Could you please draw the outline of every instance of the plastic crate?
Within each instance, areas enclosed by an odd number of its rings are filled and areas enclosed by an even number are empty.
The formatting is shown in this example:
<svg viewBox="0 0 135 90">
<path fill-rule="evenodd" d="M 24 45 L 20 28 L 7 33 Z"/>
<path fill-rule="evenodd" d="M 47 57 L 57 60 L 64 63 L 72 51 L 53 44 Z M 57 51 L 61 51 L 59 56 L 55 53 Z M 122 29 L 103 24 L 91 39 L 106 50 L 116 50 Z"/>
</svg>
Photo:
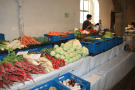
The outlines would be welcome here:
<svg viewBox="0 0 135 90">
<path fill-rule="evenodd" d="M 54 80 L 57 82 L 61 85 L 63 85 L 63 84 L 59 82 L 67 79 L 71 79 L 69 80 L 74 79 L 76 83 L 79 83 L 82 87 L 82 89 L 80 90 L 90 90 L 90 84 L 91 86 L 90 82 L 84 80 L 68 72 L 69 73 L 67 73 L 55 78 Z M 65 90 L 72 90 L 68 88 L 68 89 Z"/>
<path fill-rule="evenodd" d="M 113 37 L 115 38 L 112 38 L 112 47 L 118 46 L 117 45 L 117 37 Z"/>
<path fill-rule="evenodd" d="M 115 39 L 111 38 L 105 38 L 101 36 L 103 35 L 96 35 L 91 37 L 98 38 L 102 38 L 103 40 L 103 49 L 106 51 L 110 49 L 115 46 L 114 44 L 115 42 L 113 44 L 113 39 L 115 41 Z"/>
<path fill-rule="evenodd" d="M 48 89 L 52 86 L 56 88 L 58 90 L 69 90 L 66 86 L 62 85 L 57 82 L 53 80 L 51 80 L 47 82 L 37 86 L 30 89 L 28 90 L 50 90 Z"/>
<path fill-rule="evenodd" d="M 31 52 L 41 51 L 39 50 L 50 47 L 54 47 L 52 45 L 48 45 L 48 46 L 41 47 L 32 49 L 24 50 L 27 51 L 30 53 Z"/>
<path fill-rule="evenodd" d="M 1 33 L 0 34 L 0 40 L 5 40 L 5 35 Z"/>
<path fill-rule="evenodd" d="M 117 45 L 124 43 L 123 42 L 123 38 L 121 37 L 117 37 Z"/>
<path fill-rule="evenodd" d="M 89 55 L 92 56 L 96 55 L 104 51 L 102 51 L 102 45 L 103 47 L 102 42 L 100 42 L 96 41 L 92 43 L 88 42 L 83 42 L 81 41 L 82 46 L 83 46 L 87 47 L 89 51 Z"/>
<path fill-rule="evenodd" d="M 57 41 L 66 40 L 67 39 L 71 39 L 75 38 L 75 34 L 73 33 L 71 34 L 61 35 L 57 36 L 53 36 L 45 34 L 44 35 L 44 36 L 48 36 L 49 40 L 50 38 L 52 43 L 53 43 Z"/>
<path fill-rule="evenodd" d="M 100 42 L 101 46 L 101 52 L 104 52 L 105 51 L 104 46 L 104 41 L 99 40 L 97 39 L 98 40 L 94 39 L 86 39 L 89 40 L 96 42 Z"/>
<path fill-rule="evenodd" d="M 54 47 L 52 45 L 48 45 L 48 46 L 41 47 L 32 49 L 27 49 L 22 51 L 28 51 L 29 53 L 32 52 L 40 51 L 42 49 L 50 47 Z M 3 55 L 1 55 L 0 58 L 1 62 L 3 59 L 4 58 L 9 55 L 7 54 Z M 17 52 L 16 51 L 16 53 L 17 53 Z"/>
<path fill-rule="evenodd" d="M 111 49 L 113 46 L 113 40 L 112 39 L 104 38 L 104 49 L 107 50 Z"/>
</svg>

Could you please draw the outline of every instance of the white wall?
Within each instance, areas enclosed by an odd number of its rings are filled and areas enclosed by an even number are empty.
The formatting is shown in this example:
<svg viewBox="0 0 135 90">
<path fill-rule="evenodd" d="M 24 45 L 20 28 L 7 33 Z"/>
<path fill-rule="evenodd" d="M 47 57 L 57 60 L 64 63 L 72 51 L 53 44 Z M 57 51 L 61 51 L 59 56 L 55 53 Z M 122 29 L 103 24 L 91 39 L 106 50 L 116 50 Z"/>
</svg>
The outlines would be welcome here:
<svg viewBox="0 0 135 90">
<path fill-rule="evenodd" d="M 74 29 L 75 27 L 79 28 L 80 22 L 80 0 L 22 0 L 23 2 L 23 12 L 24 30 L 24 34 L 30 36 L 34 36 L 38 37 L 39 36 L 43 36 L 44 33 L 48 33 L 50 31 L 65 31 Z M 18 25 L 17 20 L 17 5 L 16 0 L 0 0 L 0 13 L 2 13 L 2 15 L 0 15 L 0 32 L 5 34 L 6 36 L 6 40 L 11 40 L 15 38 L 19 37 Z M 65 13 L 69 13 L 69 17 L 67 18 L 65 18 Z"/>
<path fill-rule="evenodd" d="M 24 34 L 30 36 L 34 36 L 38 37 L 39 36 L 43 36 L 44 33 L 48 33 L 50 31 L 55 31 L 53 30 L 60 31 L 65 31 L 70 30 L 76 28 L 74 27 L 80 28 L 80 0 L 22 0 L 23 2 L 23 12 L 24 30 Z M 16 1 L 18 0 L 0 0 L 0 33 L 4 33 L 6 38 L 6 40 L 11 40 L 15 38 L 19 37 L 18 22 L 18 18 L 17 3 Z M 99 15 L 101 20 L 102 20 L 102 29 L 106 28 L 110 28 L 110 18 L 111 10 L 113 10 L 113 5 L 112 0 L 99 0 L 99 5 L 100 11 Z M 67 18 L 65 18 L 65 13 L 69 13 L 69 17 Z"/>
<path fill-rule="evenodd" d="M 100 10 L 99 8 L 100 13 L 99 11 L 99 17 L 102 21 L 102 29 L 109 28 L 110 30 L 111 18 L 111 11 L 115 9 L 114 8 L 113 5 L 112 0 L 99 0 L 99 6 Z"/>
<path fill-rule="evenodd" d="M 6 38 L 6 40 L 13 40 L 11 39 L 15 38 L 19 36 L 18 26 L 18 22 L 17 17 L 18 19 L 17 14 L 17 7 L 16 9 L 17 6 L 15 0 L 0 0 L 0 33 L 4 33 Z"/>
</svg>

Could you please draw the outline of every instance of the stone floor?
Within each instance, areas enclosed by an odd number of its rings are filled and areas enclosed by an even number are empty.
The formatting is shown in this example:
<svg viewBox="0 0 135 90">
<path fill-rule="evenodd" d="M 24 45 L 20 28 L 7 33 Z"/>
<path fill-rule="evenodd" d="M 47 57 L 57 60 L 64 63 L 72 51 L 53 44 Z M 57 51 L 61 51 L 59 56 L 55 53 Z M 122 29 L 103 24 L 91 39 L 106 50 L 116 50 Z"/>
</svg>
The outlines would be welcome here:
<svg viewBox="0 0 135 90">
<path fill-rule="evenodd" d="M 114 86 L 111 90 L 135 90 L 135 67 L 121 80 L 121 81 Z"/>
</svg>

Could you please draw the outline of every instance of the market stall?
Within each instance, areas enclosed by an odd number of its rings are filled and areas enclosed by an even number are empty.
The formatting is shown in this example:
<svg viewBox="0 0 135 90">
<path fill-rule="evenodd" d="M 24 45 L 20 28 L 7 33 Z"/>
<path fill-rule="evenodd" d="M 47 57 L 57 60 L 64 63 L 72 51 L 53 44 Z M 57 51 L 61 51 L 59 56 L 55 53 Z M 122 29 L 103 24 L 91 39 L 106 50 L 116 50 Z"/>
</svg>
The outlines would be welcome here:
<svg viewBox="0 0 135 90">
<path fill-rule="evenodd" d="M 32 76 L 34 78 L 35 83 L 32 80 L 31 81 L 27 81 L 25 82 L 25 85 L 23 83 L 16 83 L 12 86 L 10 88 L 16 90 L 17 89 L 25 90 L 35 86 L 34 87 L 52 79 L 52 78 L 54 78 L 67 72 L 70 72 L 80 77 L 82 77 L 84 78 L 84 75 L 86 75 L 87 76 L 87 74 L 89 72 L 89 73 L 92 73 L 94 71 L 95 72 L 95 70 L 96 70 L 96 72 L 98 72 L 98 73 L 103 75 L 103 72 L 99 73 L 100 70 L 102 71 L 102 70 L 106 70 L 106 68 L 104 69 L 103 68 L 100 69 L 99 67 L 101 67 L 101 66 L 105 66 L 104 64 L 108 62 L 115 62 L 112 65 L 115 63 L 119 62 L 120 60 L 119 60 L 122 56 L 124 59 L 125 57 L 123 57 L 124 56 L 130 57 L 130 53 L 124 53 L 124 50 L 123 50 L 124 49 L 123 46 L 124 44 L 126 44 L 126 42 L 124 42 L 124 43 L 111 49 L 109 51 L 107 51 L 96 56 L 94 56 L 94 57 L 88 56 L 86 58 L 83 58 L 73 63 L 66 65 L 66 66 L 62 67 L 57 70 L 56 70 L 47 74 L 39 74 L 39 75 L 34 74 Z M 100 70 L 97 71 L 96 69 L 97 69 L 97 66 Z M 93 88 L 93 83 L 92 83 L 92 88 Z M 116 59 L 115 60 L 113 59 L 115 57 Z M 116 55 L 116 54 L 119 54 L 119 55 Z M 93 90 L 96 90 L 96 89 L 93 89 Z M 126 54 L 128 54 L 128 56 Z M 111 57 L 113 57 L 112 59 Z M 116 62 L 113 61 L 116 61 Z M 103 57 L 105 57 L 103 58 Z M 90 76 L 88 75 L 88 76 Z M 101 78 L 101 76 L 100 77 Z M 101 79 L 101 80 L 103 80 Z M 100 87 L 100 85 L 99 86 Z M 123 53 L 124 53 L 124 54 Z M 116 57 L 115 56 L 116 56 Z M 117 58 L 116 58 L 117 57 Z M 111 58 L 111 59 L 110 58 Z M 117 61 L 116 61 L 117 60 Z M 125 60 L 126 61 L 126 60 Z M 127 60 L 128 61 L 128 60 Z M 110 66 L 111 67 L 111 66 Z M 108 68 L 109 69 L 109 68 Z M 101 70 L 102 69 L 102 70 Z M 129 69 L 130 70 L 130 69 Z M 96 81 L 97 82 L 97 81 Z M 95 84 L 96 85 L 96 84 Z M 102 85 L 102 84 L 101 84 Z"/>
<path fill-rule="evenodd" d="M 0 81 L 2 83 L 1 87 L 3 88 L 8 87 L 5 89 L 15 89 L 13 90 L 19 89 L 24 90 L 39 86 L 40 85 L 55 78 L 68 72 L 70 72 L 75 75 L 85 78 L 85 75 L 89 77 L 89 73 L 91 73 L 96 69 L 101 66 L 105 66 L 104 64 L 108 62 L 114 62 L 113 58 L 117 58 L 118 61 L 120 61 L 119 59 L 124 57 L 120 54 L 124 53 L 124 48 L 125 45 L 132 41 L 127 41 L 123 42 L 123 38 L 117 36 L 108 31 L 106 32 L 102 35 L 95 35 L 91 36 L 87 35 L 84 37 L 80 37 L 81 31 L 77 30 L 72 33 L 70 32 L 50 32 L 47 34 L 45 34 L 52 43 L 46 44 L 48 43 L 42 43 L 33 39 L 32 37 L 28 36 L 24 36 L 15 40 L 11 42 L 1 42 L 3 46 L 2 49 L 3 51 L 3 47 L 6 52 L 8 49 L 8 55 L 4 53 L 0 58 L 2 61 L 0 62 L 1 64 L 1 68 L 5 69 L 6 73 L 2 73 L 5 71 L 1 71 L 2 75 L 1 74 L 2 78 Z M 13 79 L 8 77 L 9 76 L 10 76 L 9 72 L 10 73 L 15 77 Z M 61 42 L 61 40 L 65 40 L 68 42 Z M 8 81 L 4 82 L 9 78 L 10 83 Z M 96 77 L 100 78 L 102 77 L 100 76 L 96 76 Z M 19 73 L 20 71 L 24 73 L 23 74 Z M 59 40 L 61 43 L 58 44 Z M 76 37 L 78 39 L 73 39 Z M 100 69 L 99 71 L 95 71 L 99 73 Z M 103 76 L 103 72 L 99 74 L 102 74 Z M 92 86 L 94 81 L 92 81 Z M 23 45 L 22 49 L 21 45 Z M 100 68 L 103 70 L 107 70 Z M 125 53 L 126 54 L 128 55 L 128 53 Z M 109 88 L 111 87 L 106 87 Z"/>
</svg>

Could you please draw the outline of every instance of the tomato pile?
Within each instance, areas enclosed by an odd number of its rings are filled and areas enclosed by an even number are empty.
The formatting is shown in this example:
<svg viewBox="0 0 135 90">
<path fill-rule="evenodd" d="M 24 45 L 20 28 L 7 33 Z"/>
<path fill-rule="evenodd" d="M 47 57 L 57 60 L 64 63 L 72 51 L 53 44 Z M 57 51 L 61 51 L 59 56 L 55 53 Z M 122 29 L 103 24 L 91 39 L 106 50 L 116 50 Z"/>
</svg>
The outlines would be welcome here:
<svg viewBox="0 0 135 90">
<path fill-rule="evenodd" d="M 41 57 L 45 57 L 44 56 L 48 59 L 52 61 L 51 62 L 53 66 L 54 69 L 59 69 L 59 67 L 61 67 L 65 66 L 65 62 L 64 59 L 59 59 L 61 58 L 56 59 L 55 57 L 47 55 L 46 53 L 41 53 Z"/>
</svg>

